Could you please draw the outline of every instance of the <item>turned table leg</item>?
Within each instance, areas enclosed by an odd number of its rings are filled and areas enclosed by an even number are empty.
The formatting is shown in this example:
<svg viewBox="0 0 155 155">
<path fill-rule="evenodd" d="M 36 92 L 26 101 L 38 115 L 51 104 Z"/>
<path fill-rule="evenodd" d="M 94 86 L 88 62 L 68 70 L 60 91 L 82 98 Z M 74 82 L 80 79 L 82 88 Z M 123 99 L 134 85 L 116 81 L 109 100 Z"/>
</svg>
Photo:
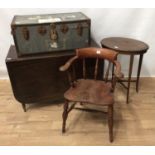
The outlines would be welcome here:
<svg viewBox="0 0 155 155">
<path fill-rule="evenodd" d="M 142 64 L 143 59 L 143 55 L 142 53 L 139 57 L 138 71 L 137 74 L 136 86 L 136 90 L 138 93 L 139 89 L 139 81 L 140 75 Z"/>
<path fill-rule="evenodd" d="M 26 111 L 26 104 L 24 103 L 22 103 L 22 107 L 24 111 L 25 113 Z"/>
<path fill-rule="evenodd" d="M 134 56 L 135 55 L 130 55 L 130 62 L 129 69 L 128 82 L 127 94 L 127 98 L 126 102 L 129 103 L 129 99 L 130 85 L 131 79 L 133 66 Z"/>
</svg>

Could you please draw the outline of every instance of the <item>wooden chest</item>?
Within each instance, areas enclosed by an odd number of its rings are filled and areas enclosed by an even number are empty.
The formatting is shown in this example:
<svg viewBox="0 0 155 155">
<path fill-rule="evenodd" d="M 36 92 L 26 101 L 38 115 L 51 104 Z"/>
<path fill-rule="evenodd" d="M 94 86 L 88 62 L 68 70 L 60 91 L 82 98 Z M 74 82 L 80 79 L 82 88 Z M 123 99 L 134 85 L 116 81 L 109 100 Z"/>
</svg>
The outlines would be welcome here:
<svg viewBox="0 0 155 155">
<path fill-rule="evenodd" d="M 13 93 L 17 101 L 18 100 L 23 105 L 33 103 L 38 103 L 48 101 L 50 101 L 50 103 L 62 102 L 63 100 L 63 95 L 66 89 L 69 88 L 69 85 L 66 73 L 63 73 L 59 71 L 59 67 L 65 63 L 68 59 L 74 55 L 75 55 L 75 51 L 74 50 L 66 51 L 67 52 L 60 51 L 55 54 L 48 54 L 32 56 L 23 57 L 19 57 L 17 56 L 17 52 L 15 46 L 11 46 L 9 50 L 8 54 L 6 58 L 6 64 L 12 87 Z M 94 73 L 94 64 L 92 64 L 96 62 L 89 61 L 88 63 L 90 68 L 89 73 Z M 82 65 L 79 64 L 78 71 L 78 76 L 82 75 Z M 92 40 L 90 46 L 97 47 L 99 46 L 93 41 Z M 101 62 L 99 65 L 101 72 L 103 69 L 103 65 Z M 101 79 L 102 78 L 102 74 L 100 74 Z"/>
<path fill-rule="evenodd" d="M 22 56 L 32 54 L 36 54 L 50 52 L 58 52 L 64 50 L 70 50 L 78 48 L 87 47 L 90 45 L 90 26 L 91 22 L 89 18 L 82 13 L 80 12 L 77 12 L 73 13 L 63 13 L 59 14 L 41 15 L 29 15 L 15 16 L 12 22 L 11 27 L 14 40 L 17 51 L 18 56 Z"/>
</svg>

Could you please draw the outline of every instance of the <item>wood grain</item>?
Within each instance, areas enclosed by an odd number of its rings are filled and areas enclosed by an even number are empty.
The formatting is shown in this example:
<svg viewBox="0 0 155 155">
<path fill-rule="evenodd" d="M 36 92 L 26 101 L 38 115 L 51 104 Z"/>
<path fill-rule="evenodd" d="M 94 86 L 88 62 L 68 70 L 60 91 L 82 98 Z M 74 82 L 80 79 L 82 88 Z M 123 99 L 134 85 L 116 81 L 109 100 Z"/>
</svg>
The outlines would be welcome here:
<svg viewBox="0 0 155 155">
<path fill-rule="evenodd" d="M 29 110 L 25 114 L 23 111 L 20 104 L 15 100 L 8 80 L 0 80 L 0 145 L 13 145 L 17 146 L 26 145 L 79 145 L 136 145 L 155 145 L 155 88 L 155 78 L 140 78 L 140 86 L 139 93 L 136 93 L 135 87 L 135 83 L 131 83 L 130 104 L 126 105 L 126 93 L 124 89 L 117 83 L 116 90 L 116 94 L 115 96 L 116 102 L 114 110 L 114 142 L 110 143 L 108 140 L 107 120 L 105 115 L 101 113 L 85 112 L 77 110 L 73 110 L 69 115 L 67 125 L 67 132 L 64 134 L 61 133 L 62 118 L 63 104 L 55 104 L 45 103 L 44 105 L 40 104 L 33 104 L 28 105 Z M 90 105 L 87 106 L 91 109 Z"/>
</svg>

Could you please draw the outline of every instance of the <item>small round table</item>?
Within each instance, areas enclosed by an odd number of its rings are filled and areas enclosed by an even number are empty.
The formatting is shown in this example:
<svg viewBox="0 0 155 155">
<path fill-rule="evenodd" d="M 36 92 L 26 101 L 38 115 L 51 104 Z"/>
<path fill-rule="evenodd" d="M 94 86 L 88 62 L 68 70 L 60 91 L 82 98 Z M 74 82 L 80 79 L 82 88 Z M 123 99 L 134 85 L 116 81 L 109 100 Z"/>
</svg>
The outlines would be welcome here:
<svg viewBox="0 0 155 155">
<path fill-rule="evenodd" d="M 149 48 L 149 46 L 145 43 L 141 41 L 133 39 L 128 38 L 116 37 L 112 37 L 108 38 L 104 38 L 101 42 L 101 44 L 103 48 L 107 48 L 112 49 L 116 51 L 120 54 L 130 55 L 129 71 L 128 75 L 128 79 L 126 80 L 120 80 L 121 84 L 123 84 L 127 89 L 127 98 L 126 102 L 129 103 L 129 98 L 130 86 L 130 82 L 136 82 L 136 90 L 138 93 L 139 87 L 139 81 L 141 69 L 143 57 L 143 54 L 146 53 Z M 131 79 L 133 66 L 134 56 L 135 55 L 139 55 L 139 61 L 137 75 L 136 81 Z M 121 82 L 128 82 L 128 86 L 126 86 Z"/>
</svg>

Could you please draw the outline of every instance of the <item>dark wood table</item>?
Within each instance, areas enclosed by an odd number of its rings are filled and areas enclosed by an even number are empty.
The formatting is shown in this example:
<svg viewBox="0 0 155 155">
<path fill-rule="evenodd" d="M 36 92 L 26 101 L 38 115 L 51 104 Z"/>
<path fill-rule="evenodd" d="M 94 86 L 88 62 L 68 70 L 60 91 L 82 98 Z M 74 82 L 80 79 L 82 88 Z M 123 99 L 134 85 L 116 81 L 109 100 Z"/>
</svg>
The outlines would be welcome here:
<svg viewBox="0 0 155 155">
<path fill-rule="evenodd" d="M 120 81 L 127 90 L 127 97 L 126 102 L 129 103 L 129 98 L 130 86 L 130 82 L 136 82 L 136 90 L 138 93 L 139 87 L 139 81 L 142 64 L 144 52 L 145 54 L 149 48 L 149 46 L 145 43 L 141 41 L 133 39 L 128 38 L 116 37 L 110 37 L 108 38 L 104 38 L 101 42 L 101 44 L 103 48 L 107 48 L 112 49 L 118 52 L 120 53 L 118 54 L 122 54 L 129 55 L 130 57 L 129 68 L 128 79 L 126 80 L 122 80 Z M 132 73 L 134 57 L 135 55 L 139 55 L 139 62 L 138 67 L 137 76 L 136 80 L 132 80 L 131 77 L 132 77 Z M 126 86 L 121 82 L 128 82 L 128 85 Z"/>
<path fill-rule="evenodd" d="M 63 100 L 63 95 L 65 91 L 69 86 L 68 80 L 66 74 L 59 71 L 59 67 L 65 63 L 68 59 L 74 55 L 75 55 L 75 51 L 73 50 L 63 51 L 53 52 L 50 54 L 44 54 L 31 56 L 19 57 L 17 56 L 17 52 L 15 46 L 12 45 L 9 50 L 8 54 L 6 58 L 6 63 L 8 72 L 12 87 L 13 93 L 17 101 L 19 101 L 22 105 L 25 112 L 26 110 L 26 104 L 37 103 L 41 103 L 47 101 L 51 103 L 62 102 Z M 92 39 L 90 46 L 99 47 Z M 81 70 L 82 73 L 80 66 L 79 68 L 79 75 Z"/>
</svg>

